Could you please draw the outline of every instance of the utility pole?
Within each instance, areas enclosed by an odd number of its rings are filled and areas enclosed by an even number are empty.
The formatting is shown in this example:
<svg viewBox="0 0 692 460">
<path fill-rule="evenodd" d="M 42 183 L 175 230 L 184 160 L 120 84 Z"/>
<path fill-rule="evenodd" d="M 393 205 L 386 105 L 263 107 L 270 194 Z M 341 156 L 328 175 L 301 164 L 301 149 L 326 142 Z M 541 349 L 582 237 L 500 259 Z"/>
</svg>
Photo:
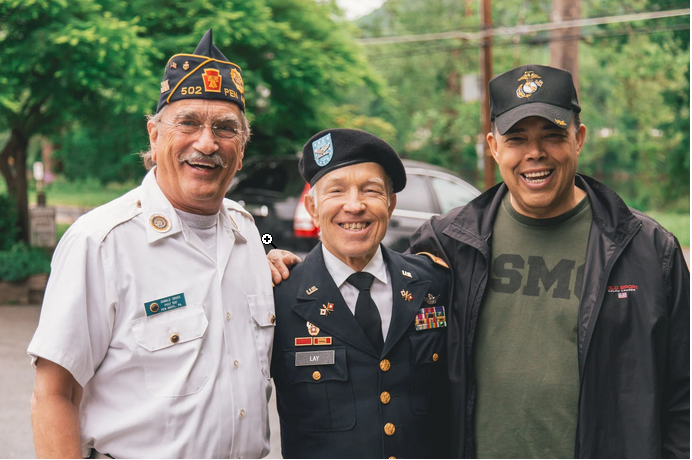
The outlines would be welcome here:
<svg viewBox="0 0 692 460">
<path fill-rule="evenodd" d="M 488 84 L 493 75 L 492 64 L 492 46 L 493 40 L 492 36 L 484 36 L 481 40 L 481 89 L 482 93 L 481 110 L 481 124 L 482 130 L 478 142 L 484 146 L 484 189 L 486 190 L 495 185 L 495 163 L 486 140 L 487 133 L 490 132 L 490 113 Z M 492 21 L 491 0 L 481 0 L 482 4 L 481 9 L 481 22 L 483 31 L 492 29 Z"/>
<path fill-rule="evenodd" d="M 579 54 L 578 50 L 580 31 L 580 27 L 570 27 L 572 28 L 554 29 L 550 31 L 550 58 L 551 66 L 567 70 L 572 74 L 577 93 L 579 92 Z M 560 22 L 564 21 L 577 20 L 581 18 L 581 0 L 553 0 L 553 6 L 551 16 L 551 22 Z"/>
</svg>

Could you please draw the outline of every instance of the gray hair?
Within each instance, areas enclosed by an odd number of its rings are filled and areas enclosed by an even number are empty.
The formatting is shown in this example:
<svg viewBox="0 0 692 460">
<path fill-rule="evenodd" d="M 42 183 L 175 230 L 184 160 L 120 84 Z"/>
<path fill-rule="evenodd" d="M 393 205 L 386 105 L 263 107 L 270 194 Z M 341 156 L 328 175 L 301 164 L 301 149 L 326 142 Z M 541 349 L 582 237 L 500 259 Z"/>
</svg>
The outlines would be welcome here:
<svg viewBox="0 0 692 460">
<path fill-rule="evenodd" d="M 251 129 L 244 112 L 241 111 L 241 142 L 242 149 L 244 149 L 251 136 Z M 147 151 L 140 151 L 139 155 L 143 162 L 146 170 L 150 170 L 156 164 L 153 160 L 153 152 L 150 147 Z M 147 122 L 151 121 L 156 124 L 160 122 L 163 115 L 169 106 L 165 105 L 159 112 L 152 114 L 146 116 Z M 157 133 L 158 131 L 158 126 L 157 127 Z"/>
</svg>

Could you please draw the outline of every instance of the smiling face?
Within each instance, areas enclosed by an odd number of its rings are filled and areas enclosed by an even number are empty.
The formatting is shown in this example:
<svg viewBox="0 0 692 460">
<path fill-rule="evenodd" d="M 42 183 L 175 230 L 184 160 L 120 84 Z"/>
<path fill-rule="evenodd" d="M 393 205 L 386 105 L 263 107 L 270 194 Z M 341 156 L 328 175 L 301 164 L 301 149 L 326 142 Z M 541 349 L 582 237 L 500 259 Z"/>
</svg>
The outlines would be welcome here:
<svg viewBox="0 0 692 460">
<path fill-rule="evenodd" d="M 311 216 L 316 227 L 320 228 L 322 242 L 327 250 L 356 271 L 361 271 L 374 255 L 387 230 L 388 223 L 396 204 L 396 195 L 388 193 L 387 178 L 383 167 L 376 163 L 361 163 L 340 168 L 328 173 L 318 180 L 315 186 L 314 196 L 306 195 L 305 206 Z"/>
<path fill-rule="evenodd" d="M 244 148 L 241 134 L 232 139 L 221 139 L 213 134 L 210 126 L 242 128 L 241 119 L 242 115 L 238 106 L 230 102 L 212 100 L 192 99 L 173 102 L 167 106 L 159 123 L 151 121 L 147 124 L 152 152 L 152 158 L 156 165 L 156 176 L 157 182 L 164 194 L 175 208 L 195 214 L 214 214 L 219 211 L 224 196 L 236 172 L 241 168 Z M 202 131 L 192 134 L 184 134 L 180 129 L 166 123 L 196 125 L 206 125 Z"/>
<path fill-rule="evenodd" d="M 549 121 L 539 117 L 528 117 L 518 122 L 503 135 L 496 132 L 486 135 L 492 153 L 499 167 L 500 173 L 510 192 L 512 205 L 516 211 L 529 217 L 544 219 L 560 215 L 577 205 L 586 194 L 574 184 L 578 157 L 582 149 L 587 129 L 581 124 L 577 132 L 572 126 L 566 129 L 559 128 Z"/>
</svg>

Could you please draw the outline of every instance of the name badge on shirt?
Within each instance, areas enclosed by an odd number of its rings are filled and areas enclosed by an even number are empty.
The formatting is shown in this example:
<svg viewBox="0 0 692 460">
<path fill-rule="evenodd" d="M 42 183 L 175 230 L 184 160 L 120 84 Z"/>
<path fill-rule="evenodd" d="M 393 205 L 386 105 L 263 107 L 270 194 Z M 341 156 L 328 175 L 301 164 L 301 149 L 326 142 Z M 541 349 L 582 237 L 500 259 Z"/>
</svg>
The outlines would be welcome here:
<svg viewBox="0 0 692 460">
<path fill-rule="evenodd" d="M 324 351 L 302 352 L 296 352 L 295 357 L 295 366 L 322 365 L 333 365 L 335 361 L 335 350 L 326 350 Z"/>
<path fill-rule="evenodd" d="M 185 298 L 183 293 L 181 293 L 144 303 L 146 315 L 150 316 L 186 306 Z"/>
</svg>

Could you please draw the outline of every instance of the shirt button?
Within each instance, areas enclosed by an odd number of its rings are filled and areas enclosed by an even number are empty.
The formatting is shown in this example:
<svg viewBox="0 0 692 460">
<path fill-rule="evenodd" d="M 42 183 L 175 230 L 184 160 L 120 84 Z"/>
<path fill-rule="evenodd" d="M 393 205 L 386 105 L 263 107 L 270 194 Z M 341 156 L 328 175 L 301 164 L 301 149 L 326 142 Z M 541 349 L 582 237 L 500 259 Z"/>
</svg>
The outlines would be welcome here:
<svg viewBox="0 0 692 460">
<path fill-rule="evenodd" d="M 239 361 L 237 360 L 235 360 L 233 364 L 235 368 L 238 368 L 239 366 Z"/>
<path fill-rule="evenodd" d="M 170 341 L 175 344 L 179 342 L 179 338 L 180 339 L 178 334 L 174 334 L 170 336 Z"/>
<path fill-rule="evenodd" d="M 432 356 L 432 360 L 435 362 L 437 362 L 439 359 L 439 355 L 438 353 L 434 353 Z"/>
<path fill-rule="evenodd" d="M 231 317 L 231 316 L 230 312 L 226 312 L 226 319 L 230 321 Z"/>
<path fill-rule="evenodd" d="M 312 375 L 313 379 L 316 380 L 316 381 L 321 379 L 321 373 L 318 371 L 314 371 Z"/>
<path fill-rule="evenodd" d="M 385 391 L 381 393 L 380 397 L 380 401 L 385 405 L 389 403 L 391 399 L 391 396 L 389 392 Z"/>
<path fill-rule="evenodd" d="M 394 456 L 391 456 L 387 458 L 391 459 L 396 459 L 396 457 Z"/>
<path fill-rule="evenodd" d="M 396 429 L 395 428 L 394 424 L 390 423 L 387 423 L 384 427 L 385 434 L 389 436 L 392 436 L 395 432 Z"/>
<path fill-rule="evenodd" d="M 379 365 L 381 370 L 384 372 L 386 372 L 391 368 L 391 364 L 389 360 L 388 359 L 385 359 L 381 360 Z"/>
<path fill-rule="evenodd" d="M 243 409 L 241 409 L 239 414 L 241 419 L 245 417 L 246 413 L 247 412 Z"/>
</svg>

